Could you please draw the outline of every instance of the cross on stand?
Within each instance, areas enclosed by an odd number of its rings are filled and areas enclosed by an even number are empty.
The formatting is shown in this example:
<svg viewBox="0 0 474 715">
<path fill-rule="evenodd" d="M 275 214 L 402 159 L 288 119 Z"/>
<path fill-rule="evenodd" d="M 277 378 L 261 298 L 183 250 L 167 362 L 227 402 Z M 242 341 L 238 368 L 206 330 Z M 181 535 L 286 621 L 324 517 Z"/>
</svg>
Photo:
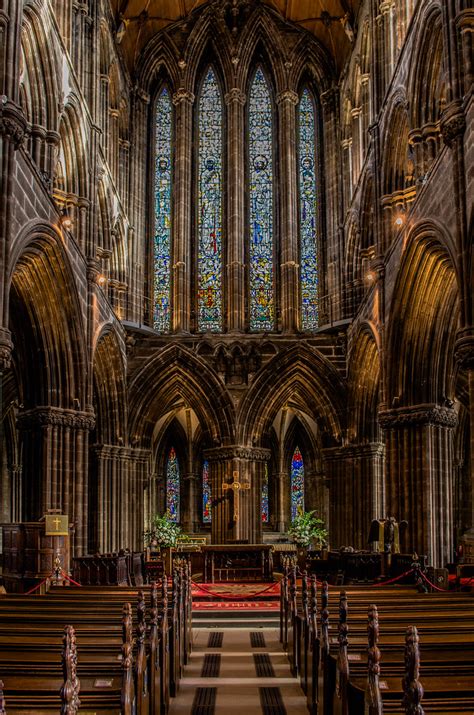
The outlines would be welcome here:
<svg viewBox="0 0 474 715">
<path fill-rule="evenodd" d="M 240 490 L 250 490 L 250 482 L 242 482 L 242 483 L 238 481 L 239 475 L 239 471 L 233 471 L 233 483 L 222 482 L 222 488 L 224 492 L 229 489 L 233 489 L 233 521 L 238 523 L 239 519 L 239 494 Z"/>
</svg>

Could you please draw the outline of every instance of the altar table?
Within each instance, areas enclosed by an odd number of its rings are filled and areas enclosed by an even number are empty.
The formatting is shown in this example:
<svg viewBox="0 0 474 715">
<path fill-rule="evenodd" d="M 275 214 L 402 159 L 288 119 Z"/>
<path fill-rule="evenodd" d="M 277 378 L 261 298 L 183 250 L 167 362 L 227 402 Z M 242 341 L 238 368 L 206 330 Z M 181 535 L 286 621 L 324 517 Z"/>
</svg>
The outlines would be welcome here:
<svg viewBox="0 0 474 715">
<path fill-rule="evenodd" d="M 213 583 L 217 581 L 241 581 L 245 580 L 273 582 L 273 559 L 272 555 L 273 545 L 269 544 L 225 544 L 223 545 L 207 545 L 201 547 L 204 557 L 204 570 L 203 579 L 205 583 Z"/>
</svg>

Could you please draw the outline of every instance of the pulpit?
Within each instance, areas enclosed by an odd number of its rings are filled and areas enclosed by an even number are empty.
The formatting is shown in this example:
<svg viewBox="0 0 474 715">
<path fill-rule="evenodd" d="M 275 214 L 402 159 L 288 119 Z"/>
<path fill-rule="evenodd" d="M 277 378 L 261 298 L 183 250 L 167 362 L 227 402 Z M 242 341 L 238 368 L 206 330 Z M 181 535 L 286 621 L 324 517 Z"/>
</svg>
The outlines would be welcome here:
<svg viewBox="0 0 474 715">
<path fill-rule="evenodd" d="M 55 557 L 59 556 L 62 568 L 67 573 L 69 569 L 70 539 L 71 526 L 67 529 L 69 533 L 48 535 L 45 526 L 45 521 L 35 522 L 25 522 L 2 525 L 3 535 L 3 579 L 5 587 L 8 592 L 20 593 L 26 591 L 48 576 L 53 572 Z"/>
</svg>

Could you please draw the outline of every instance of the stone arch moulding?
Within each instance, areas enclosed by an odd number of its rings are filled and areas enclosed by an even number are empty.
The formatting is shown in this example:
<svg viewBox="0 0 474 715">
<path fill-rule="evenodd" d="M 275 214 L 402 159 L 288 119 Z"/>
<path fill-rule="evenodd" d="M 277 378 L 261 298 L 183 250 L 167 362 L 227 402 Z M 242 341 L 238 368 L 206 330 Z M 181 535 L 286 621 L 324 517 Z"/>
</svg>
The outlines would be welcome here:
<svg viewBox="0 0 474 715">
<path fill-rule="evenodd" d="M 215 374 L 202 359 L 195 356 L 191 351 L 176 345 L 165 349 L 155 357 L 133 377 L 129 387 L 130 403 L 130 435 L 133 440 L 142 440 L 144 444 L 149 445 L 154 425 L 159 417 L 168 410 L 176 398 L 182 398 L 195 412 L 204 430 L 208 433 L 210 443 L 215 445 L 232 444 L 235 431 L 235 411 L 229 395 Z"/>
<path fill-rule="evenodd" d="M 340 441 L 345 420 L 344 398 L 346 394 L 346 385 L 339 374 L 321 354 L 307 346 L 300 344 L 284 351 L 271 360 L 260 373 L 242 402 L 238 416 L 239 437 L 242 444 L 259 445 L 269 429 L 277 412 L 290 400 L 296 403 L 302 412 L 310 415 L 317 421 L 322 433 L 329 444 L 336 444 Z"/>
</svg>

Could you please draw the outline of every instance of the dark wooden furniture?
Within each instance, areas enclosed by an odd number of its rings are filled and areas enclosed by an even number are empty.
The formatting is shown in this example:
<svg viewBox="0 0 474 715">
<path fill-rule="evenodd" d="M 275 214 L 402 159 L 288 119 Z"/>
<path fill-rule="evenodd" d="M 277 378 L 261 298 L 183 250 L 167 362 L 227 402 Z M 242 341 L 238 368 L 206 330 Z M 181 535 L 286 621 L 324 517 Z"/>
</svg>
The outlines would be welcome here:
<svg viewBox="0 0 474 715">
<path fill-rule="evenodd" d="M 272 556 L 273 546 L 269 544 L 228 544 L 226 545 L 207 545 L 201 547 L 204 555 L 204 570 L 203 579 L 205 583 L 213 583 L 217 581 L 239 581 L 243 580 L 268 581 L 273 581 L 273 560 Z"/>
<path fill-rule="evenodd" d="M 6 590 L 13 593 L 23 593 L 38 583 L 53 572 L 55 559 L 58 554 L 63 569 L 68 573 L 69 567 L 70 536 L 47 536 L 45 532 L 45 521 L 6 524 L 2 525 L 3 535 L 3 580 Z"/>
</svg>

